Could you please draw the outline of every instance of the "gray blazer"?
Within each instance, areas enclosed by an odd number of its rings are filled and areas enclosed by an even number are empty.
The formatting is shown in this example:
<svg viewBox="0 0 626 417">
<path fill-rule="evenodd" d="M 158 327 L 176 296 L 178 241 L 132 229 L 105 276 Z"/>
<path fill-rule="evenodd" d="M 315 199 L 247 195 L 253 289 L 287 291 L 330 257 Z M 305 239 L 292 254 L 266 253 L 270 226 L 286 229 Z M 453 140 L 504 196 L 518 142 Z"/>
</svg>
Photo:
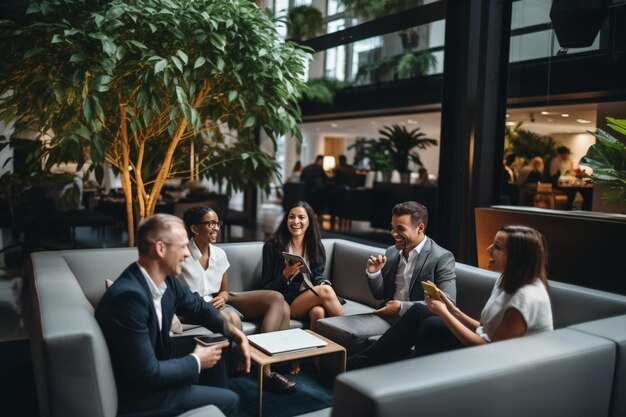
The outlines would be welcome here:
<svg viewBox="0 0 626 417">
<path fill-rule="evenodd" d="M 453 303 L 456 303 L 456 287 L 455 260 L 452 253 L 436 244 L 432 239 L 428 238 L 416 261 L 409 289 L 409 301 L 403 301 L 400 312 L 401 316 L 415 303 L 424 300 L 424 292 L 419 282 L 429 280 L 437 285 Z M 395 291 L 395 282 L 398 265 L 400 261 L 400 253 L 395 246 L 390 246 L 385 253 L 387 260 L 379 275 L 371 279 L 367 279 L 372 295 L 377 299 L 384 300 L 389 300 L 393 298 Z"/>
</svg>

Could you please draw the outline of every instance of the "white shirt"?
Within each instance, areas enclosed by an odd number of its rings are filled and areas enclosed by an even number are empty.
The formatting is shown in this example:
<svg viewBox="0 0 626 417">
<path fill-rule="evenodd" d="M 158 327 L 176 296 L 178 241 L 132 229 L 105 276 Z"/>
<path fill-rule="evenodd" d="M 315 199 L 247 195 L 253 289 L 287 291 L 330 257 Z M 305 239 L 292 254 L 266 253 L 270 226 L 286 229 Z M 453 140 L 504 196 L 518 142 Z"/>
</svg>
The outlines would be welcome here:
<svg viewBox="0 0 626 417">
<path fill-rule="evenodd" d="M 553 329 L 553 324 L 550 299 L 546 289 L 540 279 L 536 279 L 531 283 L 519 288 L 514 294 L 508 294 L 499 287 L 501 276 L 496 282 L 490 297 L 482 310 L 480 321 L 481 325 L 476 329 L 476 333 L 486 341 L 491 342 L 494 335 L 500 325 L 504 315 L 507 309 L 512 308 L 518 310 L 524 319 L 527 326 L 526 335 L 551 330 Z"/>
<path fill-rule="evenodd" d="M 409 293 L 412 276 L 416 265 L 416 261 L 420 253 L 426 242 L 427 238 L 425 235 L 424 239 L 413 249 L 409 253 L 407 259 L 405 259 L 400 249 L 400 259 L 396 275 L 395 284 L 396 282 L 395 288 L 394 299 L 401 301 L 409 301 Z"/>
<path fill-rule="evenodd" d="M 564 160 L 559 156 L 557 154 L 552 160 L 550 164 L 550 175 L 553 176 L 558 172 L 562 175 L 564 175 L 569 171 L 574 170 L 574 164 L 571 158 L 568 158 Z"/>
<path fill-rule="evenodd" d="M 188 246 L 191 256 L 186 258 L 182 265 L 182 273 L 178 278 L 194 292 L 198 293 L 205 301 L 209 302 L 214 294 L 218 293 L 221 286 L 223 275 L 230 266 L 225 251 L 219 247 L 209 244 L 209 262 L 206 270 L 201 266 L 200 261 L 201 253 L 193 239 L 190 239 Z"/>
<path fill-rule="evenodd" d="M 409 293 L 412 276 L 416 265 L 416 261 L 428 238 L 426 235 L 424 238 L 415 248 L 410 251 L 407 259 L 405 259 L 402 253 L 402 250 L 399 250 L 400 261 L 399 262 L 395 279 L 395 291 L 393 299 L 400 301 L 409 301 Z M 381 274 L 381 271 L 370 273 L 366 271 L 368 278 L 373 279 L 377 277 Z"/>
<path fill-rule="evenodd" d="M 155 310 L 157 317 L 158 325 L 160 330 L 162 330 L 162 308 L 161 303 L 162 297 L 167 289 L 167 285 L 163 281 L 158 287 L 149 275 L 146 269 L 138 263 L 137 264 L 144 277 L 146 281 L 152 296 Z"/>
</svg>

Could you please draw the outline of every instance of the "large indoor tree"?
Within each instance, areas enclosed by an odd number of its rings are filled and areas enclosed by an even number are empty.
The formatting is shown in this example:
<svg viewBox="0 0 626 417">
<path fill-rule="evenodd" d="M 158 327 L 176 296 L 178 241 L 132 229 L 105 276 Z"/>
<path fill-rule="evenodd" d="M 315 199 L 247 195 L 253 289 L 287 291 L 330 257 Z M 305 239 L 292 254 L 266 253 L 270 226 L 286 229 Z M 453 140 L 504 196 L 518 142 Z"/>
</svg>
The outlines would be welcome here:
<svg viewBox="0 0 626 417">
<path fill-rule="evenodd" d="M 41 157 L 47 166 L 66 161 L 89 162 L 99 178 L 106 163 L 120 172 L 125 199 L 130 245 L 134 240 L 134 221 L 152 214 L 165 181 L 172 173 L 173 163 L 188 156 L 180 154 L 191 141 L 204 137 L 194 149 L 202 170 L 218 169 L 236 187 L 251 183 L 266 185 L 277 167 L 275 161 L 255 147 L 254 130 L 262 126 L 271 138 L 287 133 L 300 138 L 298 98 L 305 87 L 302 81 L 309 53 L 294 44 L 282 41 L 268 15 L 249 0 L 44 0 L 16 2 L 25 10 L 24 16 L 14 10 L 10 18 L 0 21 L 0 46 L 4 57 L 0 72 L 0 120 L 14 124 L 17 134 L 24 130 L 35 130 L 47 137 Z M 217 132 L 219 124 L 238 132 L 241 139 L 233 144 L 213 140 L 221 135 L 205 135 L 207 131 Z"/>
</svg>

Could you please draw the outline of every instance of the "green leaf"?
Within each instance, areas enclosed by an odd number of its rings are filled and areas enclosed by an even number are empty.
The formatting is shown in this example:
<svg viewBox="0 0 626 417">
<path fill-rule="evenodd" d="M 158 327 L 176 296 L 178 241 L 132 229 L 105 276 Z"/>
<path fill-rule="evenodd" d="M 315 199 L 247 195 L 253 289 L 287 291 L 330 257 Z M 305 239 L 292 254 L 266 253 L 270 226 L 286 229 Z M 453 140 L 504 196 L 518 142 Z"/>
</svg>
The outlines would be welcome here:
<svg viewBox="0 0 626 417">
<path fill-rule="evenodd" d="M 86 56 L 82 53 L 75 53 L 70 57 L 69 62 L 81 62 L 85 60 Z"/>
<path fill-rule="evenodd" d="M 613 129 L 614 130 L 624 135 L 626 135 L 626 119 L 619 119 L 608 117 L 607 118 L 607 125 Z"/>
<path fill-rule="evenodd" d="M 112 19 L 116 19 L 125 13 L 124 9 L 121 7 L 114 6 L 114 7 L 110 9 L 107 13 L 107 18 Z"/>
<path fill-rule="evenodd" d="M 112 80 L 112 77 L 107 75 L 101 75 L 93 78 L 90 83 L 91 89 L 100 92 L 105 92 L 109 90 L 109 84 Z"/>
<path fill-rule="evenodd" d="M 116 54 L 117 48 L 115 44 L 109 39 L 104 37 L 101 41 L 103 50 L 106 54 L 110 56 L 114 56 Z"/>
<path fill-rule="evenodd" d="M 57 34 L 55 34 L 52 39 L 51 42 L 53 44 L 59 43 L 64 41 L 61 35 Z"/>
<path fill-rule="evenodd" d="M 223 71 L 225 66 L 225 61 L 220 57 L 219 56 L 216 62 L 217 64 L 217 68 L 221 71 Z"/>
<path fill-rule="evenodd" d="M 31 48 L 26 51 L 24 55 L 25 60 L 26 59 L 39 54 L 42 52 L 46 51 L 45 50 L 44 48 L 34 47 L 36 48 Z"/>
<path fill-rule="evenodd" d="M 246 128 L 248 128 L 254 126 L 256 122 L 256 118 L 254 115 L 250 115 L 246 120 L 243 127 Z"/>
<path fill-rule="evenodd" d="M 156 63 L 155 66 L 154 73 L 157 74 L 162 71 L 166 68 L 168 63 L 167 60 L 163 59 L 162 59 Z"/>
<path fill-rule="evenodd" d="M 105 17 L 101 15 L 97 14 L 94 16 L 96 25 L 100 29 L 105 20 Z"/>
<path fill-rule="evenodd" d="M 37 3 L 31 3 L 27 9 L 25 13 L 28 15 L 31 14 L 39 13 L 41 12 L 40 5 Z"/>
<path fill-rule="evenodd" d="M 188 63 L 188 57 L 186 53 L 181 50 L 178 50 L 176 53 L 180 58 L 185 65 Z"/>
<path fill-rule="evenodd" d="M 238 94 L 239 93 L 235 90 L 233 90 L 228 93 L 228 101 L 231 102 L 237 98 Z"/>
<path fill-rule="evenodd" d="M 183 64 L 181 60 L 177 57 L 176 56 L 172 56 L 171 59 L 177 69 L 182 73 L 183 71 Z"/>
<path fill-rule="evenodd" d="M 195 69 L 200 67 L 206 63 L 206 59 L 203 57 L 201 56 L 197 58 L 194 64 L 194 66 L 193 68 Z"/>
<path fill-rule="evenodd" d="M 183 88 L 179 86 L 176 86 L 175 88 L 177 99 L 177 100 L 182 107 L 186 107 L 188 104 L 186 93 L 185 93 Z"/>
<path fill-rule="evenodd" d="M 88 122 L 91 121 L 91 120 L 93 116 L 90 102 L 89 97 L 86 97 L 83 101 L 82 111 L 84 119 Z"/>
<path fill-rule="evenodd" d="M 148 49 L 148 48 L 144 43 L 134 40 L 130 40 L 129 42 L 134 45 L 141 49 Z"/>
</svg>

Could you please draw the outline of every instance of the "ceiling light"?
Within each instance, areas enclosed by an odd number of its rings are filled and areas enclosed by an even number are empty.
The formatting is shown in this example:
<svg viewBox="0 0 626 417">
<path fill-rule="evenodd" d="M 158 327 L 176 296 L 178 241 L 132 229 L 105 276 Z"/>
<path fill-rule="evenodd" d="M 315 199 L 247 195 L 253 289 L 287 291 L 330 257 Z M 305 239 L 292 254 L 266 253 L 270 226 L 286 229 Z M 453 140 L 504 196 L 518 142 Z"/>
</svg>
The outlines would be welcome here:
<svg viewBox="0 0 626 417">
<path fill-rule="evenodd" d="M 331 123 L 331 127 L 333 128 L 337 128 L 339 125 L 336 123 Z"/>
<path fill-rule="evenodd" d="M 417 124 L 417 121 L 410 119 L 408 119 L 407 122 L 409 124 Z"/>
<path fill-rule="evenodd" d="M 592 122 L 590 120 L 582 119 L 577 119 L 576 122 L 579 123 L 584 124 L 588 124 Z"/>
<path fill-rule="evenodd" d="M 514 126 L 516 123 L 512 121 L 507 121 L 505 124 L 508 126 Z"/>
<path fill-rule="evenodd" d="M 507 118 L 511 117 L 510 116 L 507 112 L 506 117 Z"/>
<path fill-rule="evenodd" d="M 376 121 L 372 121 L 370 122 L 372 125 L 376 125 L 378 123 Z"/>
<path fill-rule="evenodd" d="M 566 113 L 562 113 L 564 114 L 561 114 L 561 118 L 562 117 L 566 118 L 570 116 L 570 115 Z"/>
<path fill-rule="evenodd" d="M 544 115 L 548 115 L 551 114 L 547 111 L 542 111 L 541 114 Z"/>
<path fill-rule="evenodd" d="M 552 122 L 554 120 L 552 118 L 548 118 L 546 119 L 548 122 Z"/>
</svg>

